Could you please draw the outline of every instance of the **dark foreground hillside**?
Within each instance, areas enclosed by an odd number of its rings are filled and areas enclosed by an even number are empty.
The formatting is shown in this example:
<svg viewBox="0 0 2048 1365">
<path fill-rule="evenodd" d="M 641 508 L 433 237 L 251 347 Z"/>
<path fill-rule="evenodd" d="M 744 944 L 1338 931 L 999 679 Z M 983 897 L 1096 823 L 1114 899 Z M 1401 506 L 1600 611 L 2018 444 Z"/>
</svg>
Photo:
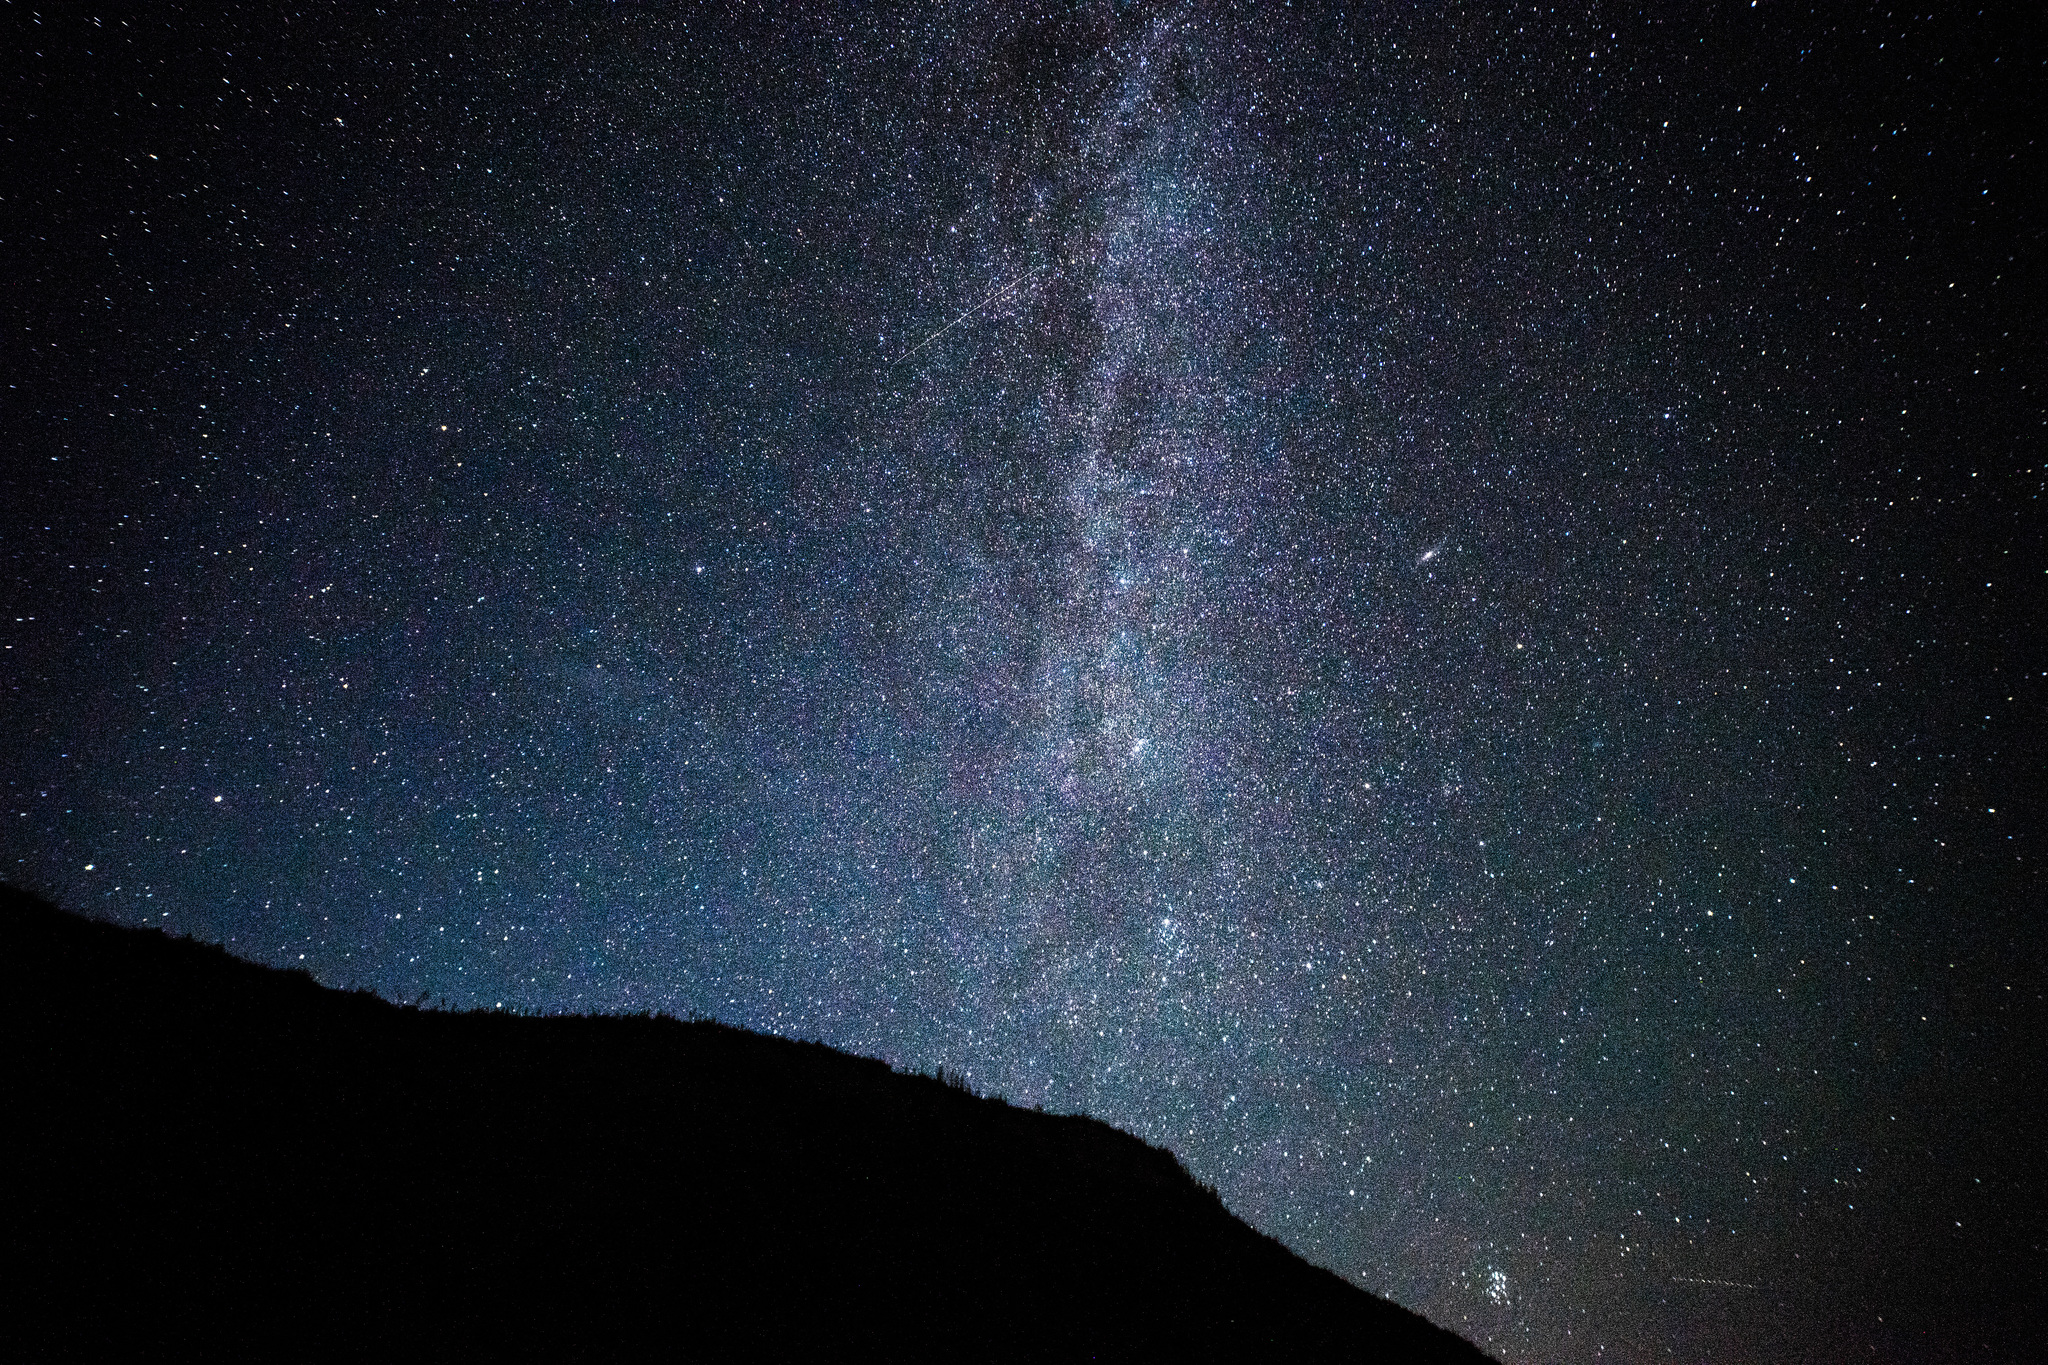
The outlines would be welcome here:
<svg viewBox="0 0 2048 1365">
<path fill-rule="evenodd" d="M 217 948 L 79 919 L 9 891 L 0 918 L 7 1004 L 6 1106 L 17 1155 L 9 1177 L 10 1358 L 104 1358 L 115 1341 L 155 1356 L 653 1358 L 1235 1359 L 1481 1362 L 1475 1348 L 1305 1262 L 1235 1219 L 1168 1154 L 1094 1120 L 1025 1111 L 828 1049 L 706 1024 L 642 1018 L 535 1018 L 416 1011 L 236 960 Z"/>
</svg>

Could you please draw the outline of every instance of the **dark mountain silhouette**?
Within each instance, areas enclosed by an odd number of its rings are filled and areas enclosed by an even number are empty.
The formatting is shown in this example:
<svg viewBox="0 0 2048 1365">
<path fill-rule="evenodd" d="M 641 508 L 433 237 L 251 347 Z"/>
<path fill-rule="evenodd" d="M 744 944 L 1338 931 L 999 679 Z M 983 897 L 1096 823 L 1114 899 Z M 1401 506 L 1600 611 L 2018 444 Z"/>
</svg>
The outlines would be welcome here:
<svg viewBox="0 0 2048 1365">
<path fill-rule="evenodd" d="M 1242 1359 L 1483 1362 L 1471 1345 L 1312 1266 L 1237 1220 L 1168 1153 L 1091 1119 L 1030 1112 L 873 1061 L 710 1023 L 643 1017 L 523 1017 L 419 1011 L 237 960 L 217 947 L 78 918 L 12 890 L 0 908 L 7 988 L 7 1120 L 14 1142 L 7 1222 L 15 1271 L 5 1332 L 11 1358 L 412 1356 L 626 1360 L 647 1358 Z"/>
</svg>

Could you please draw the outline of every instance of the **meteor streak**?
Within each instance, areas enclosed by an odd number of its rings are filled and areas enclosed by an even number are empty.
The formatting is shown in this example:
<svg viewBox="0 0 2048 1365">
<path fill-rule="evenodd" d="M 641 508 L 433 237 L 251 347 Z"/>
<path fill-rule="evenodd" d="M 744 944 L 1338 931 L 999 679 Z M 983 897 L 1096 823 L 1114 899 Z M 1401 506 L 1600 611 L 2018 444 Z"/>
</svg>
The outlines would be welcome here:
<svg viewBox="0 0 2048 1365">
<path fill-rule="evenodd" d="M 1004 284 L 1000 285 L 980 300 L 949 321 L 890 363 L 890 369 L 899 365 L 931 344 L 940 337 L 964 321 L 1011 294 L 1026 281 L 1044 272 L 1050 266 L 1038 266 L 1026 271 Z"/>
</svg>

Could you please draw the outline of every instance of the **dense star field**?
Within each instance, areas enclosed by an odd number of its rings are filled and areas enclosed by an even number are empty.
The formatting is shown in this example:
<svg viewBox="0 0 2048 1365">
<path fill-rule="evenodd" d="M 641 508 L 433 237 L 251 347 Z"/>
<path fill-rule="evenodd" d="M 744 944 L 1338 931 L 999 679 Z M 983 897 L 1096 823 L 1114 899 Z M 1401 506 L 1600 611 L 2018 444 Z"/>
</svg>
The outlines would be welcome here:
<svg viewBox="0 0 2048 1365">
<path fill-rule="evenodd" d="M 660 5 L 5 12 L 1 229 L 5 876 L 97 916 L 162 926 L 393 997 L 516 1010 L 692 1012 L 969 1078 L 983 1092 L 1101 1117 L 1173 1149 L 1241 1215 L 1318 1262 L 1466 1334 L 1505 1361 L 2021 1358 L 2040 1337 L 2040 1195 L 2018 1119 L 2040 1077 L 2041 391 L 2038 50 L 1980 18 L 1778 5 L 1621 10 L 1188 6 L 789 13 Z"/>
</svg>

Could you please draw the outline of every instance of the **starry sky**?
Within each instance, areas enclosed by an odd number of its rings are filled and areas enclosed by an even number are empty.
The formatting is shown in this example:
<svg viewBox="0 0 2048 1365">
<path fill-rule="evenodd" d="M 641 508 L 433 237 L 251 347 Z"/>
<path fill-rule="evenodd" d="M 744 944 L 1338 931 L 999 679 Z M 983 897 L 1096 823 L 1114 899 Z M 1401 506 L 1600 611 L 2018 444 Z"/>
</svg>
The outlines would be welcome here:
<svg viewBox="0 0 2048 1365">
<path fill-rule="evenodd" d="M 1018 1103 L 1091 1113 L 1172 1149 L 1254 1226 L 1512 1361 L 2021 1359 L 2045 1279 L 2024 1095 L 2041 1079 L 2042 405 L 2039 48 L 1982 16 L 1851 6 L 1246 6 L 779 6 L 5 7 L 0 205 L 3 875 L 96 915 L 188 933 L 326 981 L 455 1007 L 700 1014 L 970 1079 Z"/>
</svg>

